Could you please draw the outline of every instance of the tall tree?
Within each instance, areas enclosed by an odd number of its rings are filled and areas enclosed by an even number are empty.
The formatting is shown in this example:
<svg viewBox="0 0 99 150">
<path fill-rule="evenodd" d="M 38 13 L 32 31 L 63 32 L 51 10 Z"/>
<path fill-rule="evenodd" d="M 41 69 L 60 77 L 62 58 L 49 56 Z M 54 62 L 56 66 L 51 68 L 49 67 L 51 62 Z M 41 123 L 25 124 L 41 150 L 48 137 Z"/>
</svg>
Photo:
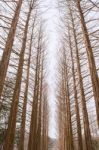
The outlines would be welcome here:
<svg viewBox="0 0 99 150">
<path fill-rule="evenodd" d="M 28 146 L 28 150 L 37 149 L 37 142 L 38 138 L 37 138 L 39 133 L 38 132 L 38 127 L 41 125 L 37 122 L 41 121 L 38 119 L 40 119 L 39 112 L 40 110 L 38 109 L 42 106 L 40 105 L 41 101 L 41 99 L 40 99 L 40 101 L 39 103 L 39 98 L 40 98 L 41 98 L 41 95 L 40 92 L 43 92 L 39 90 L 43 90 L 39 88 L 42 87 L 42 83 L 41 81 L 42 79 L 40 78 L 41 70 L 41 66 L 44 64 L 41 64 L 42 48 L 42 33 L 41 26 L 39 32 L 38 37 L 37 51 L 36 60 L 36 65 L 35 72 L 34 83 L 35 81 L 34 86 L 33 97 L 32 108 L 31 119 L 30 126 L 29 141 Z M 40 127 L 39 130 L 40 132 Z M 41 86 L 40 84 L 41 82 Z"/>
<path fill-rule="evenodd" d="M 33 31 L 35 24 L 35 18 L 33 24 L 33 25 L 32 29 L 33 27 L 30 40 L 29 53 L 28 51 L 29 55 L 28 53 L 29 57 L 28 55 L 27 68 L 26 82 L 24 96 L 23 105 L 22 112 L 21 127 L 20 131 L 19 146 L 19 150 L 24 150 L 25 135 L 25 128 L 26 124 L 25 126 L 26 122 L 26 110 L 27 104 L 28 94 L 29 80 L 30 71 L 31 59 L 31 55 L 33 40 Z"/>
<path fill-rule="evenodd" d="M 84 150 L 83 149 L 83 143 L 82 138 L 81 127 L 80 116 L 79 105 L 77 93 L 76 81 L 75 76 L 75 70 L 74 65 L 73 52 L 72 45 L 70 37 L 70 34 L 69 36 L 69 40 L 71 55 L 72 69 L 73 84 L 74 97 L 75 105 L 76 119 L 77 123 L 77 127 L 78 141 L 78 149 Z"/>
<path fill-rule="evenodd" d="M 26 45 L 27 39 L 27 35 L 29 22 L 32 9 L 32 3 L 30 3 L 29 10 L 27 17 L 27 18 L 24 31 L 22 46 L 20 54 L 18 69 L 17 73 L 15 86 L 13 95 L 11 109 L 9 119 L 7 133 L 4 145 L 4 149 L 7 150 L 12 150 L 14 146 L 14 140 L 15 134 L 16 122 L 17 112 L 19 100 L 19 97 L 21 85 L 22 73 L 24 61 L 24 57 Z"/>
<path fill-rule="evenodd" d="M 19 16 L 21 8 L 22 2 L 24 0 L 19 0 L 17 3 L 17 4 L 14 16 L 12 20 L 10 29 L 7 39 L 3 53 L 3 54 L 0 64 L 0 99 L 2 94 L 2 93 L 4 85 L 4 83 L 8 67 L 11 53 L 14 40 L 15 35 L 18 22 L 19 18 Z"/>
<path fill-rule="evenodd" d="M 90 40 L 88 31 L 85 21 L 84 16 L 81 5 L 81 0 L 76 0 L 77 7 L 79 12 L 81 25 L 82 27 L 83 34 L 85 43 L 85 46 L 88 58 L 90 72 L 92 83 L 93 91 L 95 100 L 96 108 L 97 117 L 98 127 L 99 125 L 99 81 L 96 67 L 95 60 L 93 53 L 93 51 Z"/>
<path fill-rule="evenodd" d="M 82 110 L 83 115 L 84 129 L 85 138 L 86 144 L 86 148 L 87 150 L 92 149 L 93 149 L 92 146 L 92 142 L 90 129 L 88 115 L 86 104 L 85 94 L 84 93 L 84 89 L 82 77 L 81 72 L 80 60 L 79 55 L 79 50 L 77 45 L 77 41 L 75 29 L 74 24 L 73 25 L 73 33 L 75 44 L 76 57 L 77 65 L 77 69 L 79 80 L 80 92 L 81 96 Z"/>
<path fill-rule="evenodd" d="M 70 96 L 69 81 L 69 72 L 67 64 L 66 50 L 64 45 L 63 47 L 62 52 L 61 56 L 62 54 L 61 63 L 62 63 L 61 66 L 61 71 L 62 69 L 61 73 L 62 85 L 60 90 L 62 90 L 59 92 L 63 94 L 58 96 L 60 97 L 60 100 L 63 101 L 59 103 L 63 106 L 60 106 L 60 110 L 58 110 L 60 114 L 61 112 L 62 114 L 61 118 L 62 117 L 61 119 L 64 121 L 61 123 L 65 124 L 63 126 L 63 131 L 64 133 L 62 135 L 63 135 L 63 141 L 64 139 L 63 145 L 61 145 L 61 149 L 63 146 L 63 149 L 72 150 L 74 149 L 73 131 L 72 128 L 71 111 L 71 103 Z M 60 132 L 59 133 L 61 134 Z M 61 136 L 60 137 L 62 138 Z"/>
</svg>

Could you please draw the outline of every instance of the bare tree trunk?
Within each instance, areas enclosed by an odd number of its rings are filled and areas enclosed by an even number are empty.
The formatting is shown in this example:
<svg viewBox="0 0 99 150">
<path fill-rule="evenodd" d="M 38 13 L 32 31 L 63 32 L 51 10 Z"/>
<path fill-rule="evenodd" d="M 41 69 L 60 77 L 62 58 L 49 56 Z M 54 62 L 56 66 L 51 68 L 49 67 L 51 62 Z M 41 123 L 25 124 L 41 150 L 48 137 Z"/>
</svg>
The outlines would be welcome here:
<svg viewBox="0 0 99 150">
<path fill-rule="evenodd" d="M 68 80 L 67 67 L 66 70 L 66 78 L 67 82 L 66 85 L 67 83 L 66 87 L 67 85 L 66 90 L 66 109 L 67 117 L 66 115 L 67 127 L 68 142 L 69 140 L 68 144 L 67 142 L 68 150 L 74 150 L 73 139 L 72 126 L 71 119 L 71 115 L 70 104 L 69 93 Z M 66 66 L 65 65 L 65 67 L 66 67 Z M 67 139 L 66 138 L 66 140 L 67 140 Z"/>
<path fill-rule="evenodd" d="M 80 0 L 76 0 L 77 3 L 77 7 L 79 11 L 81 24 L 82 25 L 82 29 L 84 37 L 85 44 L 88 58 L 89 63 L 89 67 L 91 76 L 93 91 L 95 100 L 96 108 L 97 117 L 98 127 L 99 125 L 99 81 L 97 72 L 96 68 L 95 61 L 92 49 L 91 44 L 89 37 L 88 32 L 85 21 L 84 17 L 80 3 Z"/>
<path fill-rule="evenodd" d="M 71 56 L 72 66 L 72 70 L 73 84 L 74 97 L 75 105 L 76 116 L 77 126 L 78 142 L 78 150 L 83 150 L 83 146 L 82 137 L 81 129 L 80 118 L 79 107 L 77 94 L 76 83 L 75 76 L 74 63 L 73 58 L 73 54 L 72 50 L 73 52 L 72 48 L 72 44 L 71 46 L 72 42 L 71 44 L 70 33 L 69 36 L 69 40 L 70 46 Z"/>
<path fill-rule="evenodd" d="M 46 96 L 47 92 L 46 94 L 43 95 L 43 124 L 42 122 L 43 126 L 42 137 L 42 143 L 43 141 L 42 148 L 42 149 L 47 150 L 48 150 L 48 107 L 47 98 L 47 94 Z M 47 89 L 46 88 L 46 90 L 47 90 Z"/>
<path fill-rule="evenodd" d="M 47 141 L 46 134 L 47 129 L 46 128 L 46 116 L 47 114 L 45 112 L 46 107 L 45 103 L 43 99 L 44 99 L 43 92 L 47 93 L 44 91 L 43 90 L 44 86 L 43 82 L 44 74 L 44 50 L 42 46 L 43 46 L 42 39 L 42 31 L 40 27 L 38 42 L 37 52 L 36 65 L 35 81 L 34 90 L 34 94 L 33 99 L 32 110 L 30 126 L 30 132 L 29 137 L 28 150 L 44 150 L 42 149 L 46 150 L 47 145 L 48 146 L 46 142 Z"/>
<path fill-rule="evenodd" d="M 60 82 L 59 96 L 61 96 L 57 99 L 59 99 L 58 102 L 59 100 L 58 109 L 58 114 L 59 112 L 58 116 L 58 120 L 59 128 L 58 126 L 59 130 L 59 150 L 65 150 L 66 148 L 66 137 L 65 133 L 66 129 L 66 125 L 64 125 L 64 122 L 66 122 L 66 120 L 63 114 L 66 114 L 66 107 L 65 109 L 66 104 L 64 102 L 64 97 L 63 99 L 64 95 L 64 84 L 63 71 L 63 67 L 61 72 L 62 78 Z"/>
<path fill-rule="evenodd" d="M 63 57 L 64 61 L 64 67 L 63 65 L 64 69 L 64 78 L 65 88 L 65 92 L 66 106 L 66 133 L 65 131 L 66 137 L 66 144 L 67 150 L 74 150 L 73 136 L 72 129 L 71 114 L 70 102 L 69 93 L 68 77 L 67 63 L 66 60 L 66 54 L 67 53 L 63 52 L 64 58 Z"/>
<path fill-rule="evenodd" d="M 11 25 L 9 33 L 7 39 L 5 47 L 3 54 L 2 59 L 0 63 L 0 99 L 1 97 L 4 85 L 4 83 L 8 67 L 11 53 L 14 40 L 16 29 L 18 23 L 20 11 L 22 3 L 23 0 L 20 0 L 16 3 L 18 3 L 16 8 L 15 12 Z M 0 106 L 1 108 L 1 103 Z"/>
<path fill-rule="evenodd" d="M 37 55 L 36 62 L 36 69 L 35 78 L 34 93 L 32 105 L 32 112 L 31 116 L 30 129 L 29 137 L 28 150 L 30 150 L 34 149 L 35 150 L 35 148 L 36 138 L 35 140 L 37 133 L 36 135 L 37 131 L 37 115 L 38 111 L 37 113 L 38 109 L 37 110 L 38 106 L 38 89 L 39 83 L 38 79 L 39 81 L 40 66 L 39 61 L 40 63 L 40 53 L 39 44 L 40 40 L 39 42 L 40 38 L 38 41 Z"/>
<path fill-rule="evenodd" d="M 42 128 L 42 107 L 43 103 L 42 99 L 43 93 L 42 94 L 43 90 L 43 84 L 44 72 L 43 74 L 44 66 L 43 68 L 44 64 L 44 54 L 42 54 L 43 56 L 42 55 L 41 69 L 41 75 L 40 80 L 41 78 L 40 87 L 40 98 L 39 111 L 39 119 L 38 132 L 38 146 L 37 150 L 43 150 L 42 143 L 41 145 L 42 137 L 42 133 L 41 130 L 42 132 L 41 126 Z M 43 51 L 43 53 L 44 53 L 44 52 Z"/>
<path fill-rule="evenodd" d="M 76 85 L 75 74 L 74 62 L 73 57 L 73 51 L 71 39 L 70 30 L 68 25 L 68 28 L 69 32 L 68 30 L 69 38 L 69 43 L 71 55 L 72 66 L 72 70 L 73 84 L 74 97 L 75 105 L 76 116 L 77 126 L 78 141 L 78 150 L 81 149 L 79 150 L 83 150 L 83 148 L 82 135 L 81 131 L 80 116 L 79 107 L 77 93 Z M 69 4 L 70 15 L 71 19 L 72 27 L 74 30 L 74 23 L 72 13 L 70 6 Z"/>
<path fill-rule="evenodd" d="M 79 50 L 78 49 L 76 36 L 76 32 L 74 28 L 74 25 L 73 27 L 73 31 L 75 43 L 76 56 L 77 68 L 79 80 L 80 92 L 81 97 L 82 109 L 83 116 L 84 128 L 85 139 L 86 145 L 86 149 L 89 150 L 93 150 L 92 143 L 91 135 L 90 130 L 89 122 L 87 109 L 86 105 L 86 101 L 84 91 L 83 82 L 82 78 L 80 65 L 79 52 L 78 53 Z"/>
<path fill-rule="evenodd" d="M 30 17 L 31 11 L 32 10 L 30 6 L 29 11 L 29 13 L 28 14 L 26 23 L 24 33 L 22 46 L 20 56 L 19 62 L 17 75 L 16 80 L 14 92 L 13 96 L 11 109 L 9 119 L 7 133 L 4 145 L 4 150 L 13 150 L 14 144 L 14 140 L 15 132 L 16 124 L 17 112 L 19 100 L 19 97 L 21 85 L 22 73 L 24 61 L 24 57 L 26 45 L 27 38 L 28 26 Z"/>
<path fill-rule="evenodd" d="M 32 28 L 32 33 L 30 43 L 29 51 L 29 55 L 27 67 L 27 71 L 26 84 L 24 96 L 23 106 L 22 110 L 22 114 L 21 129 L 20 133 L 19 146 L 19 150 L 24 150 L 24 146 L 25 134 L 25 127 L 26 117 L 26 113 L 27 99 L 28 93 L 29 79 L 30 68 L 31 54 L 32 46 L 33 34 L 33 30 Z"/>
</svg>

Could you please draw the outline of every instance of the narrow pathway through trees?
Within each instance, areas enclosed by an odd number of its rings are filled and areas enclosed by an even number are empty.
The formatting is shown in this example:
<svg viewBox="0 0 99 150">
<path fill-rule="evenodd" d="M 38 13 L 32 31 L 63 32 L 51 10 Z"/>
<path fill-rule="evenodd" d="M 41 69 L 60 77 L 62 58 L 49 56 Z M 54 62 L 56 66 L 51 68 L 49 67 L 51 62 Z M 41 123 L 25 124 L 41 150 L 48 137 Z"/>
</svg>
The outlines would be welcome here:
<svg viewBox="0 0 99 150">
<path fill-rule="evenodd" d="M 99 150 L 99 0 L 53 0 L 55 1 L 48 0 L 44 1 L 36 0 L 1 0 L 0 3 L 0 150 Z"/>
</svg>

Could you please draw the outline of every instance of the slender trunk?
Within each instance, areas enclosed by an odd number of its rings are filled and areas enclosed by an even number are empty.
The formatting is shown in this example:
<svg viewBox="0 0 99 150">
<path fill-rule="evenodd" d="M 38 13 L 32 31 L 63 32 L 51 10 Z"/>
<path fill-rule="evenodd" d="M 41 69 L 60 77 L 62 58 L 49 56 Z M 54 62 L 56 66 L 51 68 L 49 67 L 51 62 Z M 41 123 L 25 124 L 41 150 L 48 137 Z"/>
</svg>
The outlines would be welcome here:
<svg viewBox="0 0 99 150">
<path fill-rule="evenodd" d="M 43 149 L 46 150 L 47 150 L 47 142 L 46 144 L 47 136 L 47 112 L 48 114 L 47 109 L 47 101 L 46 96 L 44 96 L 43 105 Z"/>
<path fill-rule="evenodd" d="M 69 143 L 68 143 L 68 150 L 74 150 L 74 145 L 73 145 L 73 133 L 72 133 L 72 123 L 71 123 L 71 110 L 70 110 L 69 86 L 68 86 L 68 77 L 67 77 L 67 85 L 66 85 L 67 86 L 66 88 L 67 88 L 67 91 L 66 91 L 66 111 L 67 111 L 67 123 L 68 125 L 67 126 L 69 127 L 67 128 L 68 138 L 69 138 Z M 67 76 L 67 73 L 66 73 L 66 76 Z M 67 69 L 66 69 L 67 70 Z M 67 71 L 66 72 L 67 72 Z"/>
<path fill-rule="evenodd" d="M 32 105 L 32 112 L 31 117 L 30 128 L 29 139 L 28 146 L 28 150 L 35 150 L 35 144 L 36 140 L 35 137 L 36 139 L 37 125 L 37 113 L 38 99 L 38 85 L 39 71 L 39 66 L 40 68 L 39 64 L 40 50 L 38 45 L 37 57 L 36 60 L 36 69 L 35 78 L 34 93 Z"/>
<path fill-rule="evenodd" d="M 84 17 L 80 3 L 80 0 L 76 0 L 77 2 L 77 7 L 79 11 L 81 24 L 84 37 L 85 45 L 87 53 L 89 65 L 90 72 L 92 83 L 92 85 L 94 96 L 96 107 L 97 119 L 98 125 L 99 127 L 99 81 L 97 71 L 94 57 L 92 49 L 91 44 L 89 37 L 88 31 L 86 25 Z"/>
<path fill-rule="evenodd" d="M 21 85 L 22 73 L 24 61 L 24 57 L 26 44 L 27 38 L 28 27 L 31 11 L 31 6 L 28 14 L 26 23 L 24 33 L 22 46 L 20 56 L 19 62 L 17 75 L 16 80 L 14 92 L 13 96 L 11 109 L 9 119 L 7 133 L 4 145 L 4 150 L 13 150 L 14 144 L 15 131 L 16 125 L 17 112 L 19 100 L 19 97 Z"/>
<path fill-rule="evenodd" d="M 58 107 L 59 111 L 58 109 L 59 113 L 59 147 L 60 145 L 59 149 L 61 150 L 65 150 L 66 148 L 66 137 L 65 133 L 66 129 L 66 124 L 64 126 L 64 119 L 66 123 L 66 121 L 65 118 L 67 117 L 64 117 L 64 114 L 66 114 L 66 106 L 65 108 L 66 105 L 64 99 L 65 101 L 64 92 L 64 80 L 63 71 L 63 67 L 61 73 L 62 74 L 62 78 L 60 84 L 61 82 L 61 87 L 59 95 L 60 96 L 59 101 L 59 106 Z"/>
<path fill-rule="evenodd" d="M 71 54 L 72 67 L 72 71 L 73 83 L 74 99 L 75 105 L 76 116 L 77 126 L 78 142 L 78 150 L 83 150 L 83 148 L 82 135 L 81 130 L 80 118 L 79 107 L 77 93 L 76 85 L 75 74 L 74 66 L 73 55 L 72 42 L 71 44 L 70 30 L 69 32 L 69 42 Z M 73 27 L 74 27 L 72 13 L 70 9 L 70 13 Z M 69 31 L 69 28 L 68 29 Z"/>
<path fill-rule="evenodd" d="M 25 89 L 24 98 L 22 112 L 22 116 L 21 129 L 20 133 L 19 146 L 19 150 L 24 150 L 24 146 L 25 134 L 25 128 L 26 114 L 27 99 L 28 91 L 29 80 L 30 66 L 31 55 L 32 45 L 33 31 L 32 29 L 31 41 L 30 39 L 29 55 L 28 62 L 27 67 L 28 65 L 27 70 L 26 85 Z"/>
<path fill-rule="evenodd" d="M 40 99 L 39 112 L 39 134 L 38 139 L 39 137 L 38 149 L 36 150 L 43 150 L 43 148 L 41 144 L 42 138 L 41 131 L 42 123 L 41 125 L 42 121 L 42 102 L 43 104 L 42 97 L 43 92 L 42 94 L 43 90 L 42 92 L 43 89 L 42 86 L 43 88 L 43 70 L 44 68 L 43 67 L 44 63 L 43 65 L 44 61 L 44 59 L 42 56 L 42 62 L 41 66 L 42 64 L 41 71 L 41 79 L 40 77 L 41 81 L 40 85 L 41 83 L 40 88 Z"/>
<path fill-rule="evenodd" d="M 33 141 L 33 149 L 36 150 L 37 150 L 38 141 L 39 127 L 40 123 L 39 125 L 39 110 L 40 112 L 39 107 L 39 100 L 40 96 L 39 98 L 40 90 L 39 92 L 40 84 L 40 70 L 41 72 L 40 67 L 40 61 L 41 57 L 40 59 L 41 55 L 39 52 L 39 56 L 38 67 L 38 72 L 37 81 L 37 85 L 36 98 L 34 110 L 35 110 L 34 116 L 35 118 L 34 124 L 34 128 L 32 129 L 34 129 L 34 133 L 35 139 Z"/>
<path fill-rule="evenodd" d="M 65 92 L 66 96 L 66 134 L 67 134 L 66 138 L 66 142 L 67 150 L 74 150 L 73 137 L 72 129 L 71 116 L 70 104 L 69 91 L 68 78 L 68 74 L 66 60 L 66 56 L 64 52 L 64 58 L 65 56 L 64 62 L 65 60 L 64 65 L 64 72 L 65 86 L 65 90 L 66 94 Z"/>
<path fill-rule="evenodd" d="M 72 52 L 71 52 L 71 58 L 72 58 L 73 90 L 74 90 L 74 101 L 75 101 L 76 121 L 77 121 L 77 134 L 78 134 L 78 150 L 83 150 L 82 133 L 81 133 L 81 123 L 80 122 L 79 104 L 78 104 L 77 89 L 76 89 L 76 80 L 75 81 L 74 62 L 73 62 L 73 56 L 72 56 Z M 71 50 L 72 51 L 72 50 Z"/>
<path fill-rule="evenodd" d="M 84 128 L 85 139 L 86 145 L 86 150 L 93 150 L 92 146 L 92 142 L 90 130 L 89 122 L 87 109 L 86 105 L 86 101 L 84 91 L 83 82 L 81 72 L 80 61 L 79 54 L 78 50 L 79 52 L 77 44 L 76 33 L 74 28 L 73 26 L 73 31 L 75 43 L 76 56 L 77 68 L 79 80 L 80 92 L 81 97 L 82 109 L 83 116 Z"/>
<path fill-rule="evenodd" d="M 11 25 L 9 33 L 7 39 L 3 54 L 2 59 L 0 63 L 0 99 L 2 94 L 2 93 L 4 85 L 4 83 L 8 67 L 11 53 L 14 40 L 16 30 L 19 18 L 20 11 L 22 3 L 23 0 L 19 0 L 17 5 L 13 19 Z M 1 107 L 1 103 L 0 106 Z M 1 111 L 1 108 L 0 109 Z"/>
</svg>

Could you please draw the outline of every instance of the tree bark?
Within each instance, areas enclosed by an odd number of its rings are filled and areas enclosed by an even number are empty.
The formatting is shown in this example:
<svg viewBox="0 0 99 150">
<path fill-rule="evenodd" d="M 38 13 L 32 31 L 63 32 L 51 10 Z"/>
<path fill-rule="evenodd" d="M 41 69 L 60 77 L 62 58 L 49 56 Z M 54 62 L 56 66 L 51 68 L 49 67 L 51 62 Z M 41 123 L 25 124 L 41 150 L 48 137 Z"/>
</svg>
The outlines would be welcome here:
<svg viewBox="0 0 99 150">
<path fill-rule="evenodd" d="M 84 17 L 80 3 L 80 0 L 76 0 L 77 4 L 78 12 L 79 10 L 80 20 L 81 24 L 84 37 L 85 46 L 86 48 L 87 54 L 89 65 L 90 72 L 92 84 L 93 91 L 96 107 L 97 119 L 98 127 L 99 125 L 99 81 L 97 71 L 94 57 L 92 49 L 90 40 L 88 32 L 85 21 Z"/>
<path fill-rule="evenodd" d="M 75 43 L 76 56 L 77 68 L 79 80 L 80 92 L 81 97 L 82 109 L 83 116 L 84 130 L 85 138 L 86 146 L 86 150 L 93 150 L 92 142 L 90 130 L 89 122 L 87 109 L 86 105 L 86 101 L 84 91 L 83 82 L 81 72 L 80 62 L 79 53 L 78 46 L 77 45 L 76 32 L 73 26 L 73 31 Z"/>
<path fill-rule="evenodd" d="M 13 96 L 12 101 L 11 109 L 9 118 L 8 125 L 7 133 L 4 144 L 4 150 L 13 150 L 14 146 L 14 142 L 15 132 L 16 124 L 17 112 L 19 100 L 19 97 L 21 85 L 22 73 L 24 61 L 24 57 L 26 45 L 27 38 L 28 26 L 31 13 L 31 9 L 32 10 L 30 6 L 29 12 L 28 14 L 26 23 L 24 33 L 22 46 L 20 55 L 18 68 L 16 80 L 14 92 Z"/>
<path fill-rule="evenodd" d="M 30 43 L 29 51 L 29 55 L 27 67 L 27 71 L 26 84 L 24 95 L 24 98 L 22 111 L 22 115 L 21 128 L 20 133 L 19 146 L 19 150 L 24 150 L 24 146 L 25 136 L 25 127 L 26 117 L 26 113 L 27 99 L 28 93 L 29 79 L 30 70 L 31 56 L 32 44 L 33 34 L 33 30 L 32 28 L 32 33 Z"/>
<path fill-rule="evenodd" d="M 72 70 L 73 84 L 74 97 L 75 107 L 76 117 L 77 127 L 78 141 L 78 150 L 83 150 L 83 146 L 82 137 L 81 129 L 80 118 L 79 107 L 77 93 L 76 85 L 75 74 L 74 65 L 73 56 L 73 52 L 71 43 L 70 34 L 69 36 L 70 46 L 71 56 L 72 66 Z"/>
<path fill-rule="evenodd" d="M 37 80 L 39 80 L 40 66 L 39 61 L 40 63 L 40 53 L 39 42 L 40 42 L 38 39 L 37 57 L 36 60 L 36 68 L 35 79 L 34 92 L 32 93 L 34 93 L 32 105 L 32 110 L 31 117 L 30 128 L 29 139 L 28 146 L 28 150 L 35 150 L 36 143 L 35 145 L 36 141 L 36 139 L 35 139 L 37 135 L 37 117 L 38 111 L 37 113 L 38 109 L 38 92 L 39 88 L 38 90 L 39 85 L 39 81 Z"/>
<path fill-rule="evenodd" d="M 2 59 L 0 63 L 0 99 L 1 97 L 4 85 L 4 82 L 5 80 L 8 67 L 11 53 L 14 40 L 16 30 L 19 18 L 19 16 L 21 8 L 22 2 L 24 0 L 19 0 L 17 5 L 13 19 L 11 25 L 9 33 L 7 39 L 3 54 Z M 0 106 L 1 108 L 1 103 Z"/>
<path fill-rule="evenodd" d="M 64 77 L 65 89 L 64 90 L 65 94 L 66 106 L 66 133 L 65 131 L 66 137 L 66 146 L 67 148 L 65 149 L 70 150 L 74 150 L 73 136 L 72 129 L 71 114 L 70 101 L 69 92 L 68 77 L 68 72 L 67 67 L 66 56 L 65 52 L 63 52 L 64 58 L 63 57 L 64 61 Z"/>
</svg>

